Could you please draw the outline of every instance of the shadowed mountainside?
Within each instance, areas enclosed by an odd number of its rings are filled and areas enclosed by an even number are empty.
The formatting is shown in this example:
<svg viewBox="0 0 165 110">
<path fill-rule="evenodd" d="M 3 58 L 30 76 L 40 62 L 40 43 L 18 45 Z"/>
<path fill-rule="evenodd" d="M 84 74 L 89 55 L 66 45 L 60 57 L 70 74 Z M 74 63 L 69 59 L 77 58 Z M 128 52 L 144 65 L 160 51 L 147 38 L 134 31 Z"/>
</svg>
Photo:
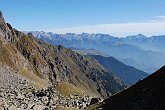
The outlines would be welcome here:
<svg viewBox="0 0 165 110">
<path fill-rule="evenodd" d="M 134 85 L 127 89 L 107 99 L 102 102 L 92 106 L 85 110 L 94 110 L 98 109 L 109 110 L 164 110 L 165 108 L 165 79 L 164 81 L 165 75 L 165 66 L 164 66 L 148 77 L 141 81 L 140 81 Z"/>
</svg>

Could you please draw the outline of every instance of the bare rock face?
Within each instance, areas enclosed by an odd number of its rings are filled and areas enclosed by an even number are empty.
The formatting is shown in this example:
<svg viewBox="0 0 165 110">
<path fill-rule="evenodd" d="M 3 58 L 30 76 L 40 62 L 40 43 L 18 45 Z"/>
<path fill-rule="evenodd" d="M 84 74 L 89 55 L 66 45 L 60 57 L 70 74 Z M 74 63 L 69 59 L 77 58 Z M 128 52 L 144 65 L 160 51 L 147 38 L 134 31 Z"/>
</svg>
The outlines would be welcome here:
<svg viewBox="0 0 165 110">
<path fill-rule="evenodd" d="M 0 10 L 0 25 L 3 25 L 5 22 L 5 20 L 4 20 L 2 12 Z"/>
<path fill-rule="evenodd" d="M 2 36 L 1 40 L 2 38 L 6 39 L 2 41 L 12 42 L 15 41 L 16 33 L 15 32 L 16 30 L 12 28 L 12 26 L 8 23 L 6 23 L 4 17 L 3 18 L 3 14 L 0 10 L 0 36 Z"/>
<path fill-rule="evenodd" d="M 5 29 L 6 30 L 5 24 L 5 20 L 4 20 L 2 12 L 0 10 L 0 36 L 5 37 L 4 34 Z"/>
</svg>

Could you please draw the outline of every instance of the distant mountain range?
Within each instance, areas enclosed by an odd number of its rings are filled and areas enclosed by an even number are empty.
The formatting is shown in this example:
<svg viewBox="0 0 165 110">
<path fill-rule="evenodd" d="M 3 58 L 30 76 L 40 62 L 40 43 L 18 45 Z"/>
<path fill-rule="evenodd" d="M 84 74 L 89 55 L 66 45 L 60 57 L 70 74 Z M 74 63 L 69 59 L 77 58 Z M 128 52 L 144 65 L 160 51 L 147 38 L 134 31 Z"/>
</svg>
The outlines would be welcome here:
<svg viewBox="0 0 165 110">
<path fill-rule="evenodd" d="M 143 80 L 140 81 L 134 85 L 127 89 L 107 99 L 102 102 L 91 106 L 84 110 L 164 110 L 165 108 L 165 87 L 165 66 L 164 66 L 148 77 Z"/>
<path fill-rule="evenodd" d="M 133 36 L 128 36 L 124 38 L 120 38 L 108 35 L 109 34 L 90 34 L 86 33 L 78 34 L 71 33 L 63 34 L 56 34 L 49 32 L 48 33 L 41 31 L 42 32 L 34 31 L 33 30 L 32 34 L 38 38 L 43 40 L 51 44 L 56 45 L 62 45 L 68 48 L 74 48 L 83 49 L 81 48 L 88 49 L 94 49 L 114 57 L 118 59 L 128 65 L 133 66 L 146 72 L 151 73 L 152 73 L 163 65 L 165 64 L 165 58 L 164 60 L 165 52 L 165 35 L 148 37 L 141 34 L 140 34 Z"/>
</svg>

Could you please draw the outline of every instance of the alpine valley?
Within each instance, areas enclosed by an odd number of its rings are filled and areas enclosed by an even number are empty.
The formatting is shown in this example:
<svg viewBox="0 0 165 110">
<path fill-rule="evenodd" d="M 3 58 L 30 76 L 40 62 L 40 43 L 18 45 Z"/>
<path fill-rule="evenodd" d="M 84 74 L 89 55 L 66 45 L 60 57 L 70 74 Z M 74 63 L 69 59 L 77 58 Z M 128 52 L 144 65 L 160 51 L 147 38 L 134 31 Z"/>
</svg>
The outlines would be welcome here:
<svg viewBox="0 0 165 110">
<path fill-rule="evenodd" d="M 56 34 L 51 32 L 27 31 L 22 32 L 16 29 L 10 24 L 6 22 L 1 11 L 0 12 L 0 110 L 153 110 L 165 110 L 165 94 L 164 96 L 165 88 L 165 58 L 165 35 L 148 37 L 141 34 L 133 36 L 129 36 L 122 38 L 111 36 L 107 34 L 90 34 L 86 33 L 78 34 L 71 33 L 63 34 Z"/>
</svg>

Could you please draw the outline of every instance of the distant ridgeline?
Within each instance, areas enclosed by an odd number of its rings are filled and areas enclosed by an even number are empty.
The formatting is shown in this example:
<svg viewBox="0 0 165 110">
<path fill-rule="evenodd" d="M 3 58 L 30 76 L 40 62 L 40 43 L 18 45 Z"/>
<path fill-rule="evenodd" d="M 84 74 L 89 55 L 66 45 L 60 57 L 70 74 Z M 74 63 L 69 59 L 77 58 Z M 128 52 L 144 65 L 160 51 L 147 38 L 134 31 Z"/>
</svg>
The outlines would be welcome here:
<svg viewBox="0 0 165 110">
<path fill-rule="evenodd" d="M 148 76 L 148 74 L 131 66 L 126 65 L 118 60 L 112 57 L 106 57 L 99 55 L 87 55 L 94 58 L 101 64 L 106 68 L 109 70 L 110 70 L 125 81 L 126 83 L 130 85 L 134 84 L 140 80 L 143 79 Z"/>
<path fill-rule="evenodd" d="M 133 66 L 148 73 L 152 73 L 165 64 L 165 58 L 164 60 L 165 54 L 165 35 L 157 36 L 147 37 L 141 34 L 140 34 L 133 36 L 129 36 L 122 38 L 114 37 L 107 34 L 90 34 L 86 33 L 78 34 L 71 33 L 63 34 L 56 34 L 49 32 L 48 33 L 41 31 L 42 32 L 35 31 L 33 32 L 32 32 L 34 36 L 47 42 L 54 45 L 62 45 L 68 48 L 85 49 L 94 49 L 114 57 L 118 59 L 124 63 L 128 65 Z"/>
</svg>

